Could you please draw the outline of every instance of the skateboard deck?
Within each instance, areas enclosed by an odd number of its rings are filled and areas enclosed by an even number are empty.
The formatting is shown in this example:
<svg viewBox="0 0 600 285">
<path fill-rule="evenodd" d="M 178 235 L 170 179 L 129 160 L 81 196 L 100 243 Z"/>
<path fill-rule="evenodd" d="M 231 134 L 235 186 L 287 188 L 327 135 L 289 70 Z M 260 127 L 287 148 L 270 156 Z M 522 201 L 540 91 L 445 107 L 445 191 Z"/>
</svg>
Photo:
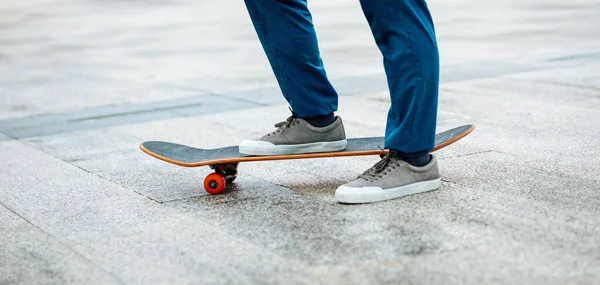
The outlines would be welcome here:
<svg viewBox="0 0 600 285">
<path fill-rule="evenodd" d="M 169 163 L 184 167 L 192 167 L 209 166 L 216 171 L 206 177 L 204 185 L 208 193 L 215 194 L 220 193 L 227 183 L 231 183 L 237 176 L 237 163 L 242 162 L 319 158 L 372 155 L 384 155 L 388 152 L 384 148 L 384 137 L 364 137 L 347 139 L 347 146 L 345 150 L 334 152 L 313 153 L 269 156 L 252 156 L 240 154 L 238 145 L 212 149 L 203 149 L 174 143 L 159 141 L 147 141 L 140 144 L 141 150 L 149 155 Z M 463 138 L 474 130 L 474 125 L 464 125 L 435 134 L 435 147 L 431 152 L 439 150 Z"/>
</svg>

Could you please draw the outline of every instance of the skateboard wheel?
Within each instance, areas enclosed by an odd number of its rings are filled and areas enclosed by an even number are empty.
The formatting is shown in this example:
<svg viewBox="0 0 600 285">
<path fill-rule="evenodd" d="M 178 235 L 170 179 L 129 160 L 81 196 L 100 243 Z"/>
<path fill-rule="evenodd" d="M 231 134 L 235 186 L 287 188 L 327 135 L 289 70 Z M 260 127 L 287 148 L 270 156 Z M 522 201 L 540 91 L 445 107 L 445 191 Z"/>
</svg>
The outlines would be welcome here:
<svg viewBox="0 0 600 285">
<path fill-rule="evenodd" d="M 226 185 L 226 182 L 224 176 L 218 173 L 212 173 L 208 175 L 207 175 L 204 181 L 204 187 L 207 192 L 212 195 L 220 194 L 224 189 Z"/>
</svg>

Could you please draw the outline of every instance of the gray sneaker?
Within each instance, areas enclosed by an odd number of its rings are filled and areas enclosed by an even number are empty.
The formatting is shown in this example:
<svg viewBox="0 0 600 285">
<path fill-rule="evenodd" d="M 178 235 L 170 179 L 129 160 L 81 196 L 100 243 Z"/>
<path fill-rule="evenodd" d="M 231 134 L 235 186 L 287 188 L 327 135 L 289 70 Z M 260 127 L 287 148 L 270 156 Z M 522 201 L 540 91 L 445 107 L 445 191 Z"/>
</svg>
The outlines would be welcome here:
<svg viewBox="0 0 600 285">
<path fill-rule="evenodd" d="M 422 167 L 415 167 L 395 156 L 395 153 L 392 151 L 376 164 L 362 174 L 355 180 L 339 187 L 335 192 L 335 196 L 338 202 L 343 203 L 367 203 L 393 199 L 408 195 L 440 189 L 441 181 L 436 157 L 432 155 L 431 161 L 426 165 Z"/>
<path fill-rule="evenodd" d="M 340 151 L 345 149 L 347 144 L 343 123 L 341 117 L 337 117 L 333 124 L 323 127 L 316 127 L 311 125 L 303 119 L 290 116 L 286 121 L 275 124 L 276 130 L 267 134 L 256 140 L 244 140 L 239 146 L 240 153 L 246 155 L 277 155 Z"/>
</svg>

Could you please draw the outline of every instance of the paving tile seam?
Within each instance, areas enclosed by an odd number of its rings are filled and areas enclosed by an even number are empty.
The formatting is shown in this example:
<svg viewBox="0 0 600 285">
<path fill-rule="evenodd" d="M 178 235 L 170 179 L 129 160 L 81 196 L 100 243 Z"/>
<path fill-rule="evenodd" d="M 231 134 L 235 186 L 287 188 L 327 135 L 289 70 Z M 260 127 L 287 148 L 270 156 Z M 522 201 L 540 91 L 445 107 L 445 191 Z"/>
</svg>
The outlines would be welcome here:
<svg viewBox="0 0 600 285">
<path fill-rule="evenodd" d="M 554 57 L 546 59 L 547 62 L 578 62 L 581 60 L 585 60 L 586 62 L 590 59 L 600 59 L 600 52 L 590 52 L 586 53 L 579 53 L 566 56 L 556 57 Z"/>
<path fill-rule="evenodd" d="M 516 155 L 504 152 L 491 149 L 490 150 L 486 150 L 473 152 L 465 153 L 451 156 L 443 157 L 439 157 L 439 160 L 445 160 L 450 159 L 477 155 L 487 153 L 497 153 L 514 156 Z"/>
<path fill-rule="evenodd" d="M 146 110 L 142 110 L 127 112 L 118 112 L 110 114 L 96 116 L 92 116 L 79 118 L 75 118 L 66 122 L 70 122 L 91 121 L 105 119 L 114 117 L 118 117 L 134 115 L 148 113 L 153 113 L 159 111 L 173 111 L 178 108 L 187 108 L 191 107 L 202 106 L 202 103 L 193 103 L 185 105 L 163 108 L 158 108 Z"/>
<path fill-rule="evenodd" d="M 527 82 L 552 85 L 565 87 L 579 89 L 596 91 L 600 91 L 600 88 L 600 87 L 588 86 L 577 84 L 564 83 L 564 82 L 551 81 L 542 79 L 528 79 L 516 78 L 506 77 L 505 79 L 510 81 L 519 82 Z M 592 98 L 596 98 L 600 99 L 600 92 L 599 92 L 597 96 L 594 96 L 578 94 L 578 96 L 588 97 Z"/>
<path fill-rule="evenodd" d="M 81 258 L 90 264 L 94 267 L 99 269 L 105 274 L 115 279 L 118 283 L 123 284 L 127 284 L 123 280 L 111 272 L 107 271 L 104 267 L 96 263 L 92 260 L 87 257 L 83 254 L 72 247 L 71 246 L 44 229 L 34 223 L 5 204 L 0 200 L 0 205 L 36 229 L 46 236 L 77 256 Z"/>
<path fill-rule="evenodd" d="M 36 150 L 42 154 L 52 158 L 61 162 L 76 168 L 89 174 L 97 177 L 114 185 L 123 189 L 128 190 L 126 193 L 133 194 L 134 192 L 134 197 L 138 196 L 149 200 L 160 205 L 160 201 L 154 199 L 136 191 L 123 186 L 116 182 L 104 177 L 99 174 L 95 173 L 77 165 L 68 161 L 61 159 L 49 153 L 48 153 L 41 149 L 37 148 L 33 145 L 24 140 L 18 140 L 18 142 L 23 144 L 35 150 Z"/>
<path fill-rule="evenodd" d="M 227 106 L 236 105 L 246 107 L 262 107 L 259 103 L 228 97 L 221 94 L 209 93 L 211 94 L 198 95 L 175 99 L 144 104 L 127 104 L 103 106 L 99 106 L 61 113 L 36 115 L 28 117 L 4 120 L 0 120 L 0 130 L 10 136 L 16 138 L 21 138 L 32 137 L 29 135 L 22 135 L 23 131 L 41 129 L 52 127 L 67 127 L 66 130 L 69 131 L 69 125 L 73 129 L 93 129 L 100 127 L 105 127 L 102 122 L 113 121 L 108 123 L 108 126 L 116 126 L 129 124 L 141 121 L 145 122 L 159 119 L 156 117 L 143 117 L 153 114 L 163 114 L 162 119 L 168 119 L 189 116 L 191 115 L 182 111 L 188 110 L 192 110 L 200 108 L 201 114 L 206 113 L 210 114 L 212 110 L 222 111 L 222 106 Z M 50 134 L 65 132 L 65 130 L 59 130 L 57 131 L 51 131 Z M 83 128 L 76 128 L 78 124 L 83 126 Z"/>
<path fill-rule="evenodd" d="M 424 249 L 417 253 L 410 253 L 400 254 L 397 258 L 393 259 L 388 259 L 380 260 L 372 262 L 362 263 L 359 265 L 353 265 L 352 269 L 357 271 L 370 269 L 389 266 L 404 266 L 409 265 L 414 262 L 414 258 L 425 258 L 429 256 L 440 254 L 452 254 L 462 252 L 466 250 L 471 250 L 477 247 L 463 246 L 445 249 L 441 249 L 431 250 Z M 331 267 L 323 267 L 323 269 L 329 270 Z M 314 269 L 318 270 L 321 268 L 315 266 Z M 341 270 L 345 271 L 346 270 L 342 268 L 337 270 Z M 441 270 L 440 273 L 444 273 Z"/>
<path fill-rule="evenodd" d="M 69 122 L 87 121 L 97 119 L 103 119 L 112 117 L 125 116 L 133 114 L 151 113 L 161 111 L 167 111 L 179 108 L 185 108 L 194 105 L 201 105 L 202 103 L 198 102 L 198 95 L 186 97 L 186 103 L 177 103 L 182 99 L 177 99 L 166 101 L 155 102 L 143 104 L 134 104 L 128 103 L 117 105 L 107 105 L 84 108 L 69 112 L 42 114 L 35 115 L 23 118 L 8 119 L 0 121 L 0 127 L 4 128 L 12 122 L 15 126 L 5 129 L 16 130 L 52 125 Z M 156 105 L 164 104 L 171 106 L 158 106 Z M 4 122 L 10 122 L 7 124 Z"/>
<path fill-rule="evenodd" d="M 5 141 L 15 140 L 15 138 L 1 131 L 0 132 L 0 142 Z"/>
<path fill-rule="evenodd" d="M 57 239 L 53 236 L 48 232 L 32 222 L 31 221 L 12 209 L 3 202 L 0 199 L 0 205 L 17 216 L 23 220 L 27 223 L 39 230 L 43 233 L 54 239 Z"/>
<path fill-rule="evenodd" d="M 100 174 L 96 173 L 95 173 L 77 165 L 61 160 L 62 161 L 79 169 L 87 173 L 95 176 L 116 186 L 129 191 L 129 193 L 135 193 L 135 195 L 142 197 L 149 200 L 154 203 L 161 204 L 160 201 L 153 198 L 149 196 L 144 195 L 144 194 L 139 192 L 134 189 L 129 188 L 114 181 L 109 178 L 101 176 Z M 53 157 L 57 159 L 59 158 Z"/>
<path fill-rule="evenodd" d="M 97 173 L 91 171 L 79 166 L 65 161 L 65 163 L 69 164 L 87 173 L 95 176 L 114 185 L 127 190 L 131 192 L 129 193 L 134 193 L 138 196 L 142 197 L 151 201 L 155 203 L 160 204 L 160 201 L 153 198 L 149 196 L 144 195 L 144 194 L 139 192 L 134 189 L 131 189 L 112 180 Z"/>
<path fill-rule="evenodd" d="M 157 203 L 167 205 L 171 203 L 181 202 L 185 202 L 189 200 L 200 199 L 204 197 L 210 197 L 206 195 L 200 195 L 196 196 L 188 197 L 173 199 L 160 201 Z M 224 192 L 229 192 L 226 188 Z"/>
<path fill-rule="evenodd" d="M 254 101 L 246 99 L 240 98 L 233 96 L 232 96 L 227 93 L 223 94 L 215 94 L 221 97 L 226 98 L 232 100 L 236 100 L 245 102 L 251 104 L 255 104 L 257 105 L 255 108 L 272 106 L 276 104 L 268 104 Z M 277 87 L 275 86 L 274 86 L 270 88 Z M 250 92 L 252 91 L 251 89 Z"/>
<path fill-rule="evenodd" d="M 473 95 L 480 96 L 483 98 L 490 96 L 490 93 L 486 92 L 482 89 L 474 90 L 467 90 L 462 87 L 457 87 L 453 86 L 449 87 L 447 86 L 439 89 L 442 91 L 455 94 Z M 545 101 L 541 100 L 537 100 L 538 104 L 552 105 L 569 108 L 586 110 L 595 112 L 600 110 L 600 109 L 581 106 L 571 105 L 567 105 L 564 103 L 545 100 Z M 600 98 L 600 95 L 599 97 L 576 94 L 581 98 L 587 98 L 596 99 Z M 491 91 L 490 87 L 484 87 Z M 531 81 L 523 81 L 526 82 L 533 82 Z M 508 92 L 504 94 L 509 94 Z M 493 123 L 493 121 L 490 122 Z"/>
<path fill-rule="evenodd" d="M 76 156 L 71 158 L 62 159 L 57 157 L 56 158 L 70 164 L 81 162 L 85 162 L 96 159 L 104 157 L 110 155 L 127 154 L 131 153 L 132 147 L 125 148 L 121 148 L 102 152 L 95 152 L 91 155 L 88 153 L 84 153 L 80 156 Z M 133 137 L 141 142 L 145 140 L 135 137 Z M 136 145 L 132 148 L 137 150 Z M 21 141 L 27 141 L 25 140 L 18 140 Z M 52 155 L 47 153 L 45 154 Z"/>
</svg>

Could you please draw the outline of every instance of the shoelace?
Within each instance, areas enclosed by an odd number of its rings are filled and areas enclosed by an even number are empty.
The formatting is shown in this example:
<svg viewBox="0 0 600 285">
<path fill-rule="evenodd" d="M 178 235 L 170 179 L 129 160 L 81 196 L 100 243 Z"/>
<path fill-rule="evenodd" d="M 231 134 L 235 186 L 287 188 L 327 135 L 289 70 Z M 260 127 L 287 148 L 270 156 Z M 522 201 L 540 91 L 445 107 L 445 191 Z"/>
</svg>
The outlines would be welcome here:
<svg viewBox="0 0 600 285">
<path fill-rule="evenodd" d="M 294 124 L 297 118 L 294 112 L 293 112 L 290 107 L 290 111 L 292 112 L 292 115 L 285 120 L 274 125 L 274 126 L 278 129 L 268 134 L 268 136 L 274 135 L 279 132 L 280 133 L 284 131 L 286 129 Z"/>
<path fill-rule="evenodd" d="M 389 153 L 382 157 L 383 158 L 372 167 L 364 172 L 363 174 L 359 175 L 359 177 L 369 181 L 373 181 L 383 177 L 386 174 L 397 168 L 400 164 L 399 163 L 400 160 L 393 158 L 395 156 L 395 152 L 391 151 Z"/>
</svg>

